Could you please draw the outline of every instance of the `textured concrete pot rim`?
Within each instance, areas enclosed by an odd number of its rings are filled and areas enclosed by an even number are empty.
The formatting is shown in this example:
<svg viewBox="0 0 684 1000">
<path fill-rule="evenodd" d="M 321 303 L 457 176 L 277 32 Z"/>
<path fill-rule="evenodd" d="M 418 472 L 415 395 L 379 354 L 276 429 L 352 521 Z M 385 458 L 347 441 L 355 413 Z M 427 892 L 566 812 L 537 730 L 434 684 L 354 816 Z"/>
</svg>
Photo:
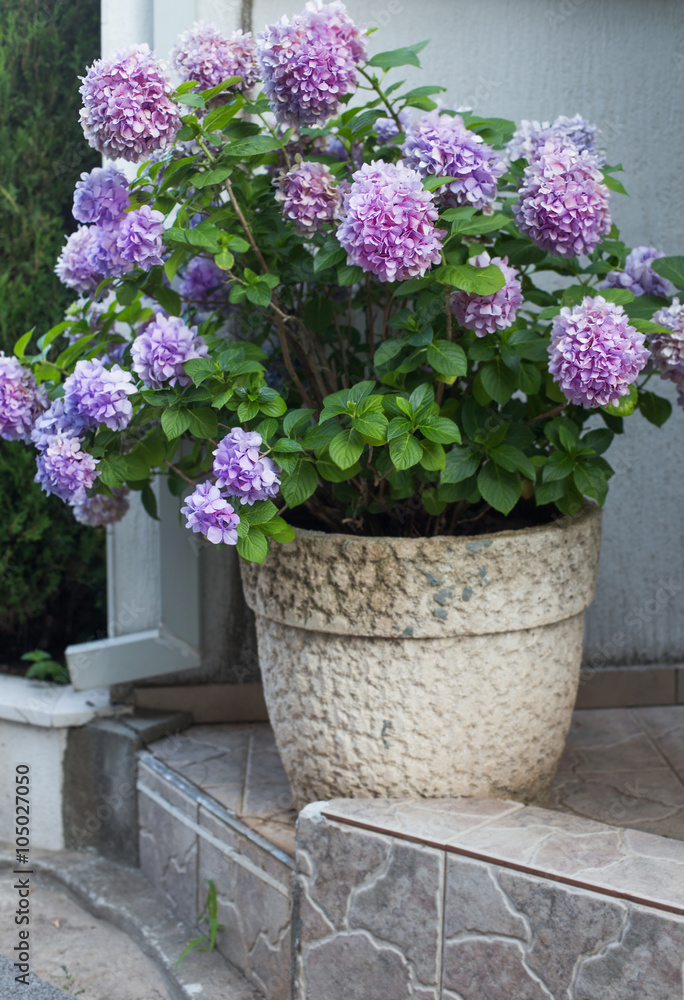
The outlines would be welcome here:
<svg viewBox="0 0 684 1000">
<path fill-rule="evenodd" d="M 325 531 L 316 529 L 294 528 L 297 540 L 314 540 L 318 539 L 341 544 L 351 542 L 367 545 L 375 543 L 383 545 L 395 543 L 408 544 L 413 543 L 417 546 L 432 542 L 444 542 L 467 545 L 480 542 L 484 543 L 511 538 L 517 538 L 523 535 L 539 535 L 554 529 L 575 527 L 587 520 L 601 516 L 602 510 L 597 502 L 585 497 L 583 506 L 577 515 L 562 515 L 543 524 L 474 535 L 444 535 L 409 537 L 400 535 L 359 535 Z"/>
<path fill-rule="evenodd" d="M 385 536 L 356 536 L 301 529 L 291 543 L 273 549 L 262 565 L 241 564 L 245 599 L 256 615 L 297 628 L 348 636 L 435 638 L 526 630 L 581 614 L 593 598 L 600 545 L 601 512 L 597 504 L 587 502 L 579 514 L 529 528 L 469 536 L 443 536 L 412 538 Z"/>
</svg>

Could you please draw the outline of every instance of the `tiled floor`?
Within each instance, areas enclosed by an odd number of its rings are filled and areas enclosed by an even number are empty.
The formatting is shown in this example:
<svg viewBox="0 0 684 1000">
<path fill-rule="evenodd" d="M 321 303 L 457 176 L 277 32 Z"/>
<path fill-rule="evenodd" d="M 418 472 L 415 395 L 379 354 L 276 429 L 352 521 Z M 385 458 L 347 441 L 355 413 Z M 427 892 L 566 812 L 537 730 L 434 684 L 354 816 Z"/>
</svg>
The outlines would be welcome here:
<svg viewBox="0 0 684 1000">
<path fill-rule="evenodd" d="M 270 726 L 265 723 L 251 724 L 195 725 L 181 734 L 162 739 L 150 745 L 151 752 L 170 767 L 207 793 L 251 828 L 293 857 L 295 813 L 288 781 L 279 758 Z"/>
<path fill-rule="evenodd" d="M 637 709 L 584 710 L 575 712 L 566 747 L 553 788 L 551 807 L 612 825 L 632 828 L 684 841 L 684 706 Z M 181 734 L 158 741 L 149 748 L 158 758 L 206 792 L 269 841 L 294 856 L 294 811 L 288 783 L 268 724 L 196 725 Z"/>
<path fill-rule="evenodd" d="M 636 709 L 576 710 L 554 786 L 551 807 L 606 823 L 684 840 L 684 705 Z"/>
</svg>

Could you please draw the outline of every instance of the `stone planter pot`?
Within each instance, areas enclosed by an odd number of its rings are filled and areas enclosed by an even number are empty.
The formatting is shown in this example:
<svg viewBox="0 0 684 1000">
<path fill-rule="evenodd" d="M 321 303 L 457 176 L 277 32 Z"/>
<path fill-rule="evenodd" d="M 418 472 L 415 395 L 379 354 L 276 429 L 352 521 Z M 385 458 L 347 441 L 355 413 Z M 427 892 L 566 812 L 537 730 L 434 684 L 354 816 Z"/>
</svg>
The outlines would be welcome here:
<svg viewBox="0 0 684 1000">
<path fill-rule="evenodd" d="M 274 547 L 263 565 L 241 564 L 246 600 L 256 615 L 259 656 L 270 719 L 297 805 L 333 797 L 511 797 L 518 800 L 543 802 L 550 788 L 570 722 L 579 680 L 585 609 L 593 599 L 599 554 L 601 513 L 589 503 L 578 515 L 540 527 L 473 537 L 416 539 L 359 537 L 300 530 L 294 543 Z"/>
</svg>

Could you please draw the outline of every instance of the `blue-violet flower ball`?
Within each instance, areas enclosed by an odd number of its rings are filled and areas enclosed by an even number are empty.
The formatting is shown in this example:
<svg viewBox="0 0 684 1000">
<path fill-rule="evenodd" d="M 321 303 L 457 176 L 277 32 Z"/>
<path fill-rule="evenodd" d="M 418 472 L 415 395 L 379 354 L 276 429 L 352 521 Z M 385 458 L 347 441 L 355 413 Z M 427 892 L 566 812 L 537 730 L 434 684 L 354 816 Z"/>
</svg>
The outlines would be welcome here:
<svg viewBox="0 0 684 1000">
<path fill-rule="evenodd" d="M 679 397 L 677 402 L 684 407 L 684 304 L 680 304 L 679 298 L 675 296 L 671 306 L 658 310 L 653 316 L 653 322 L 668 328 L 671 333 L 648 333 L 648 340 L 651 351 L 651 359 L 663 379 L 673 382 L 677 386 Z"/>
<path fill-rule="evenodd" d="M 462 291 L 455 292 L 451 298 L 451 308 L 460 326 L 475 332 L 476 336 L 483 337 L 498 330 L 507 329 L 515 320 L 517 311 L 524 302 L 517 270 L 508 265 L 508 258 L 491 257 L 485 250 L 479 255 L 470 259 L 470 264 L 480 268 L 493 264 L 499 267 L 503 274 L 506 282 L 502 288 L 490 295 L 468 294 Z"/>
<path fill-rule="evenodd" d="M 228 494 L 239 499 L 242 505 L 275 497 L 279 490 L 281 469 L 259 451 L 262 444 L 262 436 L 255 432 L 246 432 L 240 428 L 233 428 L 220 442 L 217 449 L 213 453 L 215 457 L 213 467 L 217 487 L 225 488 Z"/>
<path fill-rule="evenodd" d="M 496 152 L 483 142 L 482 138 L 466 128 L 461 117 L 442 114 L 435 110 L 425 115 L 408 129 L 402 148 L 404 163 L 417 171 L 424 178 L 431 176 L 448 176 L 456 179 L 436 190 L 436 199 L 442 206 L 455 207 L 462 205 L 471 205 L 477 209 L 488 209 L 497 197 L 497 180 L 505 171 L 505 165 Z"/>
<path fill-rule="evenodd" d="M 31 371 L 26 368 L 14 357 L 7 357 L 0 350 L 0 437 L 9 440 L 29 441 L 35 423 L 47 404 L 47 398 L 44 388 L 39 388 Z"/>
<path fill-rule="evenodd" d="M 551 334 L 549 371 L 567 398 L 573 403 L 587 407 L 601 407 L 618 404 L 621 397 L 629 393 L 629 388 L 649 360 L 649 352 L 644 344 L 645 336 L 631 326 L 622 306 L 607 301 L 601 296 L 584 298 L 581 304 L 572 308 L 564 307 L 554 319 Z"/>
<path fill-rule="evenodd" d="M 73 205 L 73 216 L 79 223 L 96 224 L 108 228 L 116 225 L 130 205 L 129 185 L 126 176 L 114 166 L 110 165 L 105 167 L 96 167 L 89 173 L 83 172 L 75 187 Z"/>
<path fill-rule="evenodd" d="M 129 423 L 133 414 L 132 404 L 128 396 L 136 392 L 133 376 L 116 364 L 107 370 L 99 359 L 86 360 L 82 359 L 77 362 L 73 373 L 64 381 L 64 411 L 67 419 L 73 414 L 94 426 L 103 424 L 111 430 L 123 430 Z"/>
<path fill-rule="evenodd" d="M 83 100 L 80 118 L 84 133 L 90 145 L 109 159 L 123 158 L 133 162 L 144 160 L 154 152 L 172 144 L 180 127 L 180 108 L 170 100 L 171 87 L 163 63 L 156 60 L 146 44 L 131 46 L 117 53 L 109 60 L 96 60 L 88 69 L 80 90 Z"/>
<path fill-rule="evenodd" d="M 205 536 L 210 543 L 235 545 L 238 541 L 237 527 L 240 522 L 240 518 L 226 498 L 227 494 L 208 481 L 197 486 L 194 492 L 187 497 L 181 512 L 186 518 L 186 527 Z"/>
<path fill-rule="evenodd" d="M 280 202 L 284 218 L 292 220 L 297 230 L 303 234 L 316 232 L 326 223 L 331 221 L 337 217 L 340 204 L 340 191 L 328 166 L 317 162 L 300 162 L 281 177 L 275 197 Z"/>
<path fill-rule="evenodd" d="M 407 108 L 403 108 L 398 115 L 401 129 L 397 124 L 394 118 L 386 117 L 379 117 L 376 121 L 374 126 L 378 142 L 382 144 L 387 144 L 393 138 L 398 135 L 400 131 L 407 132 L 411 123 L 411 111 Z"/>
<path fill-rule="evenodd" d="M 221 270 L 212 260 L 198 256 L 191 259 L 187 265 L 181 279 L 179 291 L 182 297 L 192 303 L 211 307 L 226 303 L 230 286 L 226 279 L 226 272 Z"/>
<path fill-rule="evenodd" d="M 214 23 L 197 22 L 182 34 L 178 43 L 171 51 L 171 62 L 183 81 L 197 81 L 199 91 L 207 90 L 234 76 L 241 76 L 241 81 L 230 87 L 228 91 L 248 90 L 259 80 L 259 74 L 256 59 L 256 46 L 251 34 L 236 30 L 228 39 Z"/>
<path fill-rule="evenodd" d="M 86 497 L 75 503 L 73 507 L 73 515 L 78 522 L 89 527 L 94 527 L 110 525 L 116 523 L 122 519 L 129 509 L 128 492 L 128 487 L 122 487 L 112 489 L 113 497 L 106 494 L 96 494 L 91 497 Z"/>
<path fill-rule="evenodd" d="M 186 373 L 183 366 L 189 360 L 208 356 L 208 350 L 203 339 L 197 335 L 196 327 L 188 328 L 181 319 L 160 313 L 144 327 L 143 331 L 134 339 L 131 348 L 131 354 L 134 371 L 148 387 L 155 389 L 176 385 L 187 386 L 193 381 Z"/>
<path fill-rule="evenodd" d="M 43 450 L 38 453 L 36 461 L 37 471 L 35 478 L 47 495 L 54 494 L 67 503 L 73 504 L 81 502 L 86 499 L 86 490 L 91 487 L 97 478 L 97 461 L 87 452 L 82 450 L 80 438 L 58 434 L 50 438 Z"/>
<path fill-rule="evenodd" d="M 574 117 L 558 116 L 553 123 L 523 120 L 507 144 L 508 158 L 513 161 L 525 157 L 530 163 L 540 147 L 549 139 L 555 139 L 564 144 L 573 143 L 579 151 L 585 150 L 592 155 L 599 167 L 605 164 L 606 156 L 599 144 L 600 129 L 577 113 Z"/>
<path fill-rule="evenodd" d="M 302 13 L 294 17 L 290 23 L 286 16 L 257 36 L 257 55 L 266 94 L 278 121 L 297 126 L 310 126 L 321 124 L 338 112 L 340 98 L 354 90 L 356 85 L 356 64 L 367 57 L 361 29 L 348 18 L 345 5 L 337 0 L 326 5 L 320 0 L 310 0 Z"/>
<path fill-rule="evenodd" d="M 163 247 L 164 217 L 162 213 L 151 209 L 147 204 L 126 214 L 121 223 L 117 243 L 117 248 L 123 260 L 129 262 L 142 269 L 148 271 L 152 267 L 163 263 L 162 253 Z"/>
<path fill-rule="evenodd" d="M 384 282 L 400 281 L 424 274 L 432 265 L 440 262 L 441 240 L 447 233 L 434 227 L 438 214 L 431 192 L 424 191 L 420 174 L 402 165 L 377 161 L 363 166 L 353 174 L 353 182 L 344 199 L 343 220 L 337 231 L 337 237 L 347 253 L 347 264 L 360 266 L 365 271 L 374 273 Z"/>
<path fill-rule="evenodd" d="M 558 256 L 567 257 L 591 253 L 610 230 L 609 192 L 592 156 L 585 151 L 579 153 L 574 145 L 562 145 L 554 140 L 548 140 L 539 150 L 532 162 L 526 167 L 518 199 L 512 208 L 518 228 L 538 246 Z"/>
<path fill-rule="evenodd" d="M 97 227 L 79 226 L 77 230 L 69 236 L 61 252 L 55 267 L 55 272 L 63 284 L 83 295 L 89 295 L 93 293 L 102 280 L 104 276 L 97 259 L 98 237 Z"/>
<path fill-rule="evenodd" d="M 42 451 L 47 447 L 51 439 L 57 435 L 68 437 L 80 437 L 88 427 L 89 420 L 72 411 L 68 416 L 65 412 L 63 399 L 56 399 L 50 405 L 37 419 L 31 433 L 31 440 L 38 450 Z"/>
<path fill-rule="evenodd" d="M 603 282 L 599 283 L 599 288 L 619 287 L 628 289 L 636 296 L 647 294 L 665 297 L 669 294 L 669 282 L 654 271 L 651 265 L 654 260 L 666 256 L 663 252 L 653 247 L 640 246 L 633 249 L 626 258 L 624 271 L 612 271 L 607 274 Z"/>
</svg>

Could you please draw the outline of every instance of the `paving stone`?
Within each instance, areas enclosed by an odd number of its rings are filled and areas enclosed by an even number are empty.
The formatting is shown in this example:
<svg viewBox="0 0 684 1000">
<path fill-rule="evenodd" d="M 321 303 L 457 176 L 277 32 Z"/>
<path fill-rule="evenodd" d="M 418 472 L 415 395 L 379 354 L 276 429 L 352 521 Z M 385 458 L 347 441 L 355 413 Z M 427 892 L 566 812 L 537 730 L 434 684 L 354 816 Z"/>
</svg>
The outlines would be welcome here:
<svg viewBox="0 0 684 1000">
<path fill-rule="evenodd" d="M 675 917 L 668 919 L 634 907 L 629 926 L 622 941 L 598 956 L 585 959 L 581 964 L 576 980 L 575 995 L 583 1000 L 677 1000 L 684 994 L 683 972 L 684 943 L 684 921 Z"/>
<path fill-rule="evenodd" d="M 399 953 L 374 942 L 364 933 L 358 932 L 337 936 L 325 942 L 311 945 L 305 952 L 303 962 L 306 1000 L 411 1000 L 415 995 L 412 987 L 409 967 Z"/>
<path fill-rule="evenodd" d="M 348 922 L 350 928 L 368 930 L 376 939 L 394 944 L 413 965 L 418 980 L 425 985 L 438 984 L 440 961 L 444 858 L 440 851 L 395 842 L 388 866 L 370 885 L 366 884 L 353 893 Z"/>
<path fill-rule="evenodd" d="M 532 944 L 526 951 L 526 964 L 546 985 L 559 1000 L 567 996 L 572 985 L 577 957 L 586 954 L 594 954 L 618 939 L 627 920 L 627 908 L 624 904 L 541 879 L 500 869 L 498 876 L 499 883 L 514 907 L 525 915 L 532 932 Z"/>
<path fill-rule="evenodd" d="M 444 937 L 449 938 L 464 934 L 500 935 L 519 938 L 524 941 L 530 939 L 526 923 L 520 915 L 516 914 L 495 878 L 493 866 L 477 861 L 473 861 L 451 854 L 446 857 L 446 874 L 445 919 Z"/>
<path fill-rule="evenodd" d="M 524 953 L 522 945 L 500 939 L 480 939 L 446 942 L 444 952 L 444 987 L 452 991 L 463 1000 L 556 1000 L 524 965 Z"/>
</svg>

